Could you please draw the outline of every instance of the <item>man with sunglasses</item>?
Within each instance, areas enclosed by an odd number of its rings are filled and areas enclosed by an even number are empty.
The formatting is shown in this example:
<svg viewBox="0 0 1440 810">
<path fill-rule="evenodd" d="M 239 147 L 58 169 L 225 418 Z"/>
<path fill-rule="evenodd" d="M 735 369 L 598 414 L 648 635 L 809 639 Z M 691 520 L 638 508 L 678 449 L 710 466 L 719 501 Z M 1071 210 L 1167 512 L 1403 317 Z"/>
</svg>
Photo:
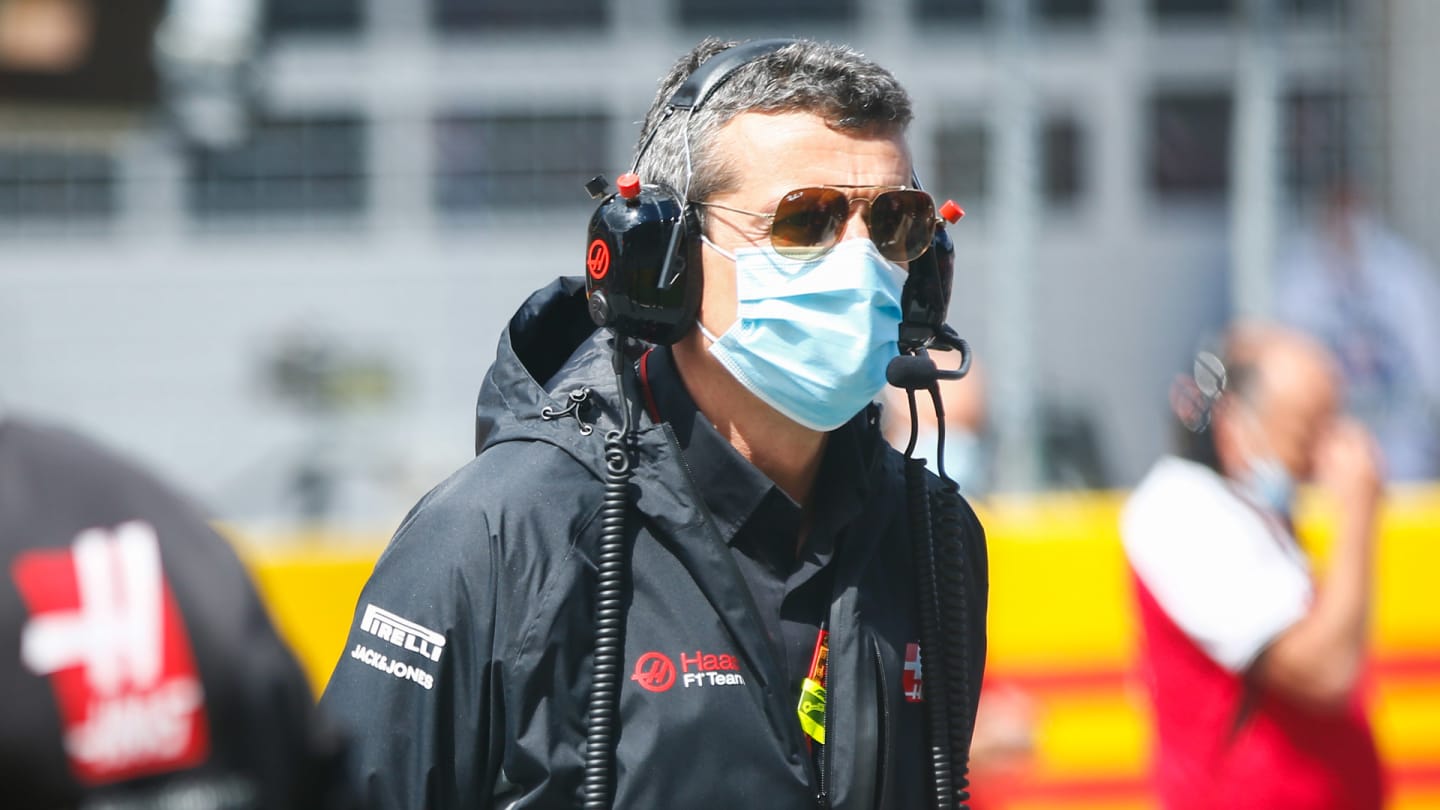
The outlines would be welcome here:
<svg viewBox="0 0 1440 810">
<path fill-rule="evenodd" d="M 358 603 L 351 636 L 323 701 L 359 731 L 361 775 L 377 807 L 572 807 L 625 807 L 906 808 L 955 807 L 963 798 L 964 774 L 931 763 L 926 702 L 955 707 L 965 748 L 983 674 L 986 567 L 981 527 L 962 501 L 946 525 L 963 549 L 947 577 L 961 581 L 962 622 L 943 650 L 921 650 L 917 571 L 901 456 L 884 442 L 875 405 L 897 345 L 907 267 L 932 247 L 936 205 L 916 184 L 904 130 L 911 117 L 909 97 L 888 72 L 848 48 L 805 40 L 730 53 L 735 44 L 706 39 L 669 72 L 642 130 L 634 177 L 620 184 L 624 199 L 677 201 L 686 211 L 676 283 L 695 284 L 698 303 L 674 345 L 642 345 L 618 362 L 626 391 L 616 390 L 611 333 L 591 323 L 598 301 L 576 280 L 562 279 L 533 296 L 510 323 L 479 397 L 477 458 L 413 509 L 382 558 Z M 597 572 L 606 563 L 605 536 L 622 530 L 630 562 L 618 607 L 596 611 Z M 697 104 L 681 110 L 674 99 L 709 59 L 737 61 Z M 634 474 L 616 482 L 602 435 L 629 422 Z M 593 661 L 602 620 L 622 614 L 620 660 Z M 618 673 L 619 691 L 613 715 L 594 707 L 592 673 Z M 610 244 L 591 245 L 586 268 L 592 280 L 613 273 Z M 586 763 L 613 750 L 614 765 L 597 768 L 604 787 L 592 790 Z M 941 653 L 957 663 L 946 682 L 934 682 Z"/>
</svg>

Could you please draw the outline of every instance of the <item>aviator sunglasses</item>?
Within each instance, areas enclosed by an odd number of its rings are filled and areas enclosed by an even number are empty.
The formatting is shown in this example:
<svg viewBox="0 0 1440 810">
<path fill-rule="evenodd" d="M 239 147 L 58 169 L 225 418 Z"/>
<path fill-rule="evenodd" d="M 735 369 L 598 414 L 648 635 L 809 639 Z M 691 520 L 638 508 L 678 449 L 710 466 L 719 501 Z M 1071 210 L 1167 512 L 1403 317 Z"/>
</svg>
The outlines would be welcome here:
<svg viewBox="0 0 1440 810">
<path fill-rule="evenodd" d="M 825 254 L 840 241 L 854 205 L 867 205 L 866 222 L 872 240 L 886 260 L 899 263 L 911 261 L 923 255 L 930 247 L 938 224 L 934 200 L 927 192 L 904 186 L 817 186 L 796 189 L 783 195 L 773 213 L 761 213 L 710 202 L 698 202 L 694 204 L 753 216 L 770 220 L 770 242 L 780 256 L 798 260 L 810 260 Z M 880 188 L 881 192 L 872 198 L 851 199 L 846 192 L 858 188 Z"/>
</svg>

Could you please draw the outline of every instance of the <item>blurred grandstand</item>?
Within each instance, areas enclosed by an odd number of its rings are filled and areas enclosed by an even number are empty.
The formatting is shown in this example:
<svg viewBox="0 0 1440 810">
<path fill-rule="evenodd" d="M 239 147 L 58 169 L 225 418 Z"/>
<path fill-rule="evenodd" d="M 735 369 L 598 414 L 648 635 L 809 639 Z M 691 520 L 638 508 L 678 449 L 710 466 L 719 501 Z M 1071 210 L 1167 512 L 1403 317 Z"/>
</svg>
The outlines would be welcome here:
<svg viewBox="0 0 1440 810">
<path fill-rule="evenodd" d="M 1201 340 L 1235 314 L 1270 313 L 1275 255 L 1336 179 L 1358 179 L 1393 229 L 1433 259 L 1440 256 L 1440 152 L 1433 148 L 1440 98 L 1428 84 L 1440 71 L 1440 3 L 1410 0 L 378 0 L 0 0 L 0 405 L 61 419 L 128 451 L 199 496 L 243 538 L 284 621 L 321 679 L 376 548 L 417 496 L 473 453 L 473 400 L 504 321 L 526 293 L 557 274 L 576 274 L 591 203 L 582 182 L 624 169 L 658 74 L 699 37 L 796 34 L 851 42 L 897 73 L 916 100 L 911 142 L 924 185 L 963 204 L 951 321 L 992 369 L 999 490 L 1111 489 L 1131 485 L 1167 443 L 1165 390 Z M 1132 632 L 1111 498 L 994 503 L 994 671 L 1040 693 L 1037 773 L 1010 807 L 1144 807 L 1142 709 L 1126 684 Z M 1416 573 L 1435 569 L 1436 495 L 1416 490 L 1400 509 L 1393 556 L 1382 567 L 1381 651 L 1382 733 L 1402 772 L 1396 808 L 1440 807 L 1440 620 Z"/>
</svg>

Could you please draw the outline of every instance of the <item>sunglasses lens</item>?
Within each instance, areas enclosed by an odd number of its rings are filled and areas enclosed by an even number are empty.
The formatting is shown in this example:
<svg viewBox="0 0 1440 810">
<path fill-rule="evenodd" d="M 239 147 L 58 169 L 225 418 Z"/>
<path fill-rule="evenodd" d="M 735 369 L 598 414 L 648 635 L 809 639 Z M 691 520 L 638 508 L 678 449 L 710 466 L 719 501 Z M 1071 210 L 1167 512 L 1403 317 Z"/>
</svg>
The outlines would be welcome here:
<svg viewBox="0 0 1440 810">
<path fill-rule="evenodd" d="M 842 191 L 828 188 L 803 188 L 787 193 L 778 204 L 772 221 L 771 242 L 777 253 L 784 257 L 801 260 L 815 258 L 833 247 L 844 225 L 850 204 Z"/>
<path fill-rule="evenodd" d="M 930 247 L 935 231 L 935 209 L 933 200 L 927 192 L 909 189 L 883 192 L 876 197 L 870 207 L 869 222 L 870 236 L 883 256 L 893 262 L 906 262 L 918 258 Z"/>
</svg>

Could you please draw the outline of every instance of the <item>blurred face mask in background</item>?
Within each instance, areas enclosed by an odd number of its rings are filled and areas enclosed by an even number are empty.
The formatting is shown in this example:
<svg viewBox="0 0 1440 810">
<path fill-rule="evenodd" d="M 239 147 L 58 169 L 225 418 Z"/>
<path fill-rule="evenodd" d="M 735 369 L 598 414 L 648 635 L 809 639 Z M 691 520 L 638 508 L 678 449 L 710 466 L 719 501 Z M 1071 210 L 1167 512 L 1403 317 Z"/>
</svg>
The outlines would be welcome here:
<svg viewBox="0 0 1440 810">
<path fill-rule="evenodd" d="M 1247 427 L 1246 452 L 1248 458 L 1246 470 L 1239 476 L 1237 483 L 1256 503 L 1273 512 L 1288 518 L 1291 514 L 1298 483 L 1278 454 L 1274 452 L 1274 446 L 1266 433 L 1258 415 L 1249 404 L 1243 404 L 1240 411 Z"/>
<path fill-rule="evenodd" d="M 1266 508 L 1277 513 L 1288 517 L 1291 513 L 1296 491 L 1296 484 L 1294 478 L 1282 463 L 1272 456 L 1259 456 L 1251 460 L 1247 471 L 1239 483 L 1253 499 Z"/>
</svg>

